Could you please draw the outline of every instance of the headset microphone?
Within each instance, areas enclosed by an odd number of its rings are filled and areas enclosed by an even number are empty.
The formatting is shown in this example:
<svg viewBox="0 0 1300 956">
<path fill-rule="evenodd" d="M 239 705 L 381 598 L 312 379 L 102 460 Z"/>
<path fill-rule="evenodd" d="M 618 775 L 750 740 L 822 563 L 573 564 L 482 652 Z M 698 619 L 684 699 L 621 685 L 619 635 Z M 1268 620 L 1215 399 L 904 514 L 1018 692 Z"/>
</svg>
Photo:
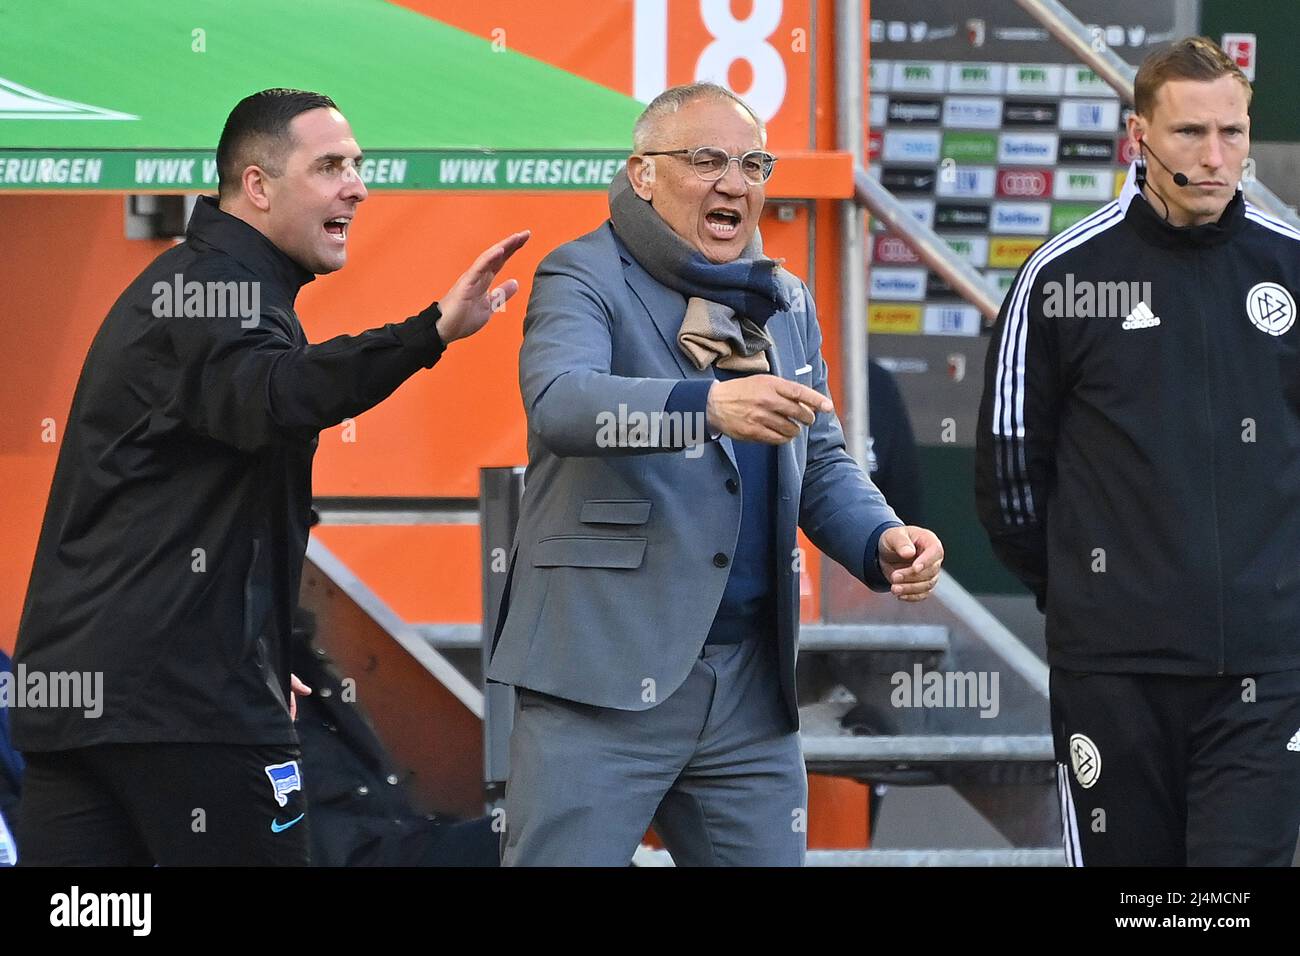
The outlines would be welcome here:
<svg viewBox="0 0 1300 956">
<path fill-rule="evenodd" d="M 1190 181 L 1188 177 L 1181 172 L 1176 172 L 1169 168 L 1143 139 L 1138 139 L 1139 146 L 1145 148 L 1160 164 L 1167 171 L 1171 173 L 1173 182 L 1179 187 L 1185 187 L 1189 185 Z"/>
</svg>

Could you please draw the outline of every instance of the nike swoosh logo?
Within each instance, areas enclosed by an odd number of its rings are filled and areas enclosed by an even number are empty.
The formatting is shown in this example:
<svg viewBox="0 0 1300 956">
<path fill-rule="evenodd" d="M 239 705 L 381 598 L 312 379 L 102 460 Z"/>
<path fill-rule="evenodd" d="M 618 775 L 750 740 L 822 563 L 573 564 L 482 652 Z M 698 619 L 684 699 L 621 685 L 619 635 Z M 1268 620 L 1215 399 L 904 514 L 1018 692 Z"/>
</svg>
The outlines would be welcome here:
<svg viewBox="0 0 1300 956">
<path fill-rule="evenodd" d="M 300 813 L 298 816 L 284 824 L 280 824 L 277 820 L 273 819 L 271 823 L 271 830 L 275 833 L 279 833 L 292 827 L 304 818 L 305 813 Z"/>
</svg>

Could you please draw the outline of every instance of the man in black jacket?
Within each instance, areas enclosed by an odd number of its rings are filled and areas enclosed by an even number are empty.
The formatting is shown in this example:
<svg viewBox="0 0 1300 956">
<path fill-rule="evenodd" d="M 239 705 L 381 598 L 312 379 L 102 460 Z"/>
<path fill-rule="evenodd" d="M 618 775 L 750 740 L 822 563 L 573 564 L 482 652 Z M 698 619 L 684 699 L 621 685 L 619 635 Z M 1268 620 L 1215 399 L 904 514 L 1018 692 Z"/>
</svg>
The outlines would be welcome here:
<svg viewBox="0 0 1300 956">
<path fill-rule="evenodd" d="M 1300 290 L 1300 233 L 1246 202 L 1238 189 L 1249 147 L 1249 83 L 1228 57 L 1208 39 L 1186 39 L 1147 59 L 1138 72 L 1129 135 L 1142 151 L 1119 198 L 1041 247 L 1022 267 L 1002 307 L 990 346 L 977 441 L 977 501 L 996 553 L 1034 593 L 1046 616 L 1052 716 L 1067 857 L 1073 864 L 1290 865 L 1300 819 L 1300 329 L 1295 329 L 1296 290 Z"/>
<path fill-rule="evenodd" d="M 519 232 L 484 252 L 441 300 L 405 321 L 311 345 L 294 311 L 295 296 L 306 282 L 344 266 L 350 223 L 367 191 L 360 177 L 361 154 L 347 122 L 327 96 L 299 91 L 267 90 L 244 99 L 231 111 L 218 147 L 220 199 L 200 198 L 183 243 L 159 256 L 118 298 L 91 345 L 73 401 L 43 523 L 16 646 L 15 668 L 24 687 L 102 684 L 102 697 L 92 709 L 48 694 L 12 711 L 14 737 L 28 764 L 18 826 L 24 862 L 35 864 L 306 864 L 308 843 L 293 695 L 308 690 L 289 675 L 286 653 L 309 529 L 312 461 L 319 431 L 373 407 L 420 369 L 434 366 L 450 341 L 475 333 L 518 288 L 513 279 L 492 290 L 493 277 L 528 235 Z"/>
</svg>

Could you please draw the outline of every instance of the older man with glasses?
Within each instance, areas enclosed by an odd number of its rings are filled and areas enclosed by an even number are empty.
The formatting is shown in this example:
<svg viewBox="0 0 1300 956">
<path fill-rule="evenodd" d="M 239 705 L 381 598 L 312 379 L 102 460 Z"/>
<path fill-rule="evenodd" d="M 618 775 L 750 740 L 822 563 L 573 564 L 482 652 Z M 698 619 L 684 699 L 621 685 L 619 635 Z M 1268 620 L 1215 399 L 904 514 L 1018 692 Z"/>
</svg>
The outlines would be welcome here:
<svg viewBox="0 0 1300 956">
<path fill-rule="evenodd" d="M 517 687 L 502 845 L 504 864 L 627 865 L 651 821 L 679 865 L 800 865 L 804 861 L 807 782 L 799 739 L 795 676 L 799 608 L 797 528 L 871 588 L 911 602 L 924 599 L 936 581 L 944 551 L 933 532 L 903 525 L 849 454 L 830 399 L 813 300 L 805 284 L 763 253 L 757 226 L 775 157 L 764 150 L 764 124 L 738 97 L 716 84 L 669 89 L 650 104 L 635 126 L 633 155 L 610 189 L 610 219 L 593 232 L 556 250 L 539 266 L 525 323 L 519 378 L 528 424 L 529 460 L 521 515 L 488 677 Z"/>
</svg>

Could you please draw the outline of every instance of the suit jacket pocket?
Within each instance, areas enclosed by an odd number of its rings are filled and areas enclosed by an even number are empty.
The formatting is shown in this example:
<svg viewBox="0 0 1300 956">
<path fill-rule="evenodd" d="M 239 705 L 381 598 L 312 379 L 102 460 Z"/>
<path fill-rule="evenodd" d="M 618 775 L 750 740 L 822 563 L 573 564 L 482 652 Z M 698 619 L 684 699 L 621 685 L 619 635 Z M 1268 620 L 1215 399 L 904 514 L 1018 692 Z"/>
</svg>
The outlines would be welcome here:
<svg viewBox="0 0 1300 956">
<path fill-rule="evenodd" d="M 648 500 L 627 499 L 623 500 L 603 499 L 605 500 L 588 500 L 583 503 L 580 514 L 580 522 L 588 524 L 605 524 L 638 525 L 646 524 L 653 504 Z"/>
<path fill-rule="evenodd" d="M 642 564 L 648 539 L 641 537 L 612 537 L 561 535 L 541 539 L 534 549 L 532 564 L 536 567 L 578 567 L 624 569 L 636 569 Z"/>
</svg>

